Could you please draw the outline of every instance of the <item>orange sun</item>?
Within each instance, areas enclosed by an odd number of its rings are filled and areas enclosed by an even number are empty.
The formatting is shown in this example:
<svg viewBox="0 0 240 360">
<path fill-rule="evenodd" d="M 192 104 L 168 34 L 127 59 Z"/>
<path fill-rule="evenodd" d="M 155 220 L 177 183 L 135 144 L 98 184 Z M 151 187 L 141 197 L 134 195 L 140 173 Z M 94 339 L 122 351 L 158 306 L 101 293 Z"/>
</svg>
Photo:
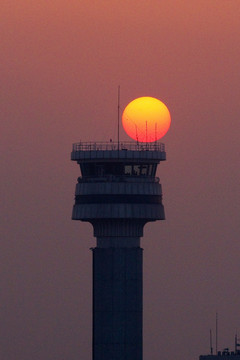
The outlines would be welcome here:
<svg viewBox="0 0 240 360">
<path fill-rule="evenodd" d="M 124 110 L 122 117 L 122 122 L 124 129 L 129 136 L 135 140 L 142 142 L 153 142 L 158 140 L 164 136 L 168 131 L 170 126 L 171 120 L 170 114 L 168 109 L 164 103 L 157 99 L 152 97 L 141 97 L 132 101 L 128 104 Z"/>
</svg>

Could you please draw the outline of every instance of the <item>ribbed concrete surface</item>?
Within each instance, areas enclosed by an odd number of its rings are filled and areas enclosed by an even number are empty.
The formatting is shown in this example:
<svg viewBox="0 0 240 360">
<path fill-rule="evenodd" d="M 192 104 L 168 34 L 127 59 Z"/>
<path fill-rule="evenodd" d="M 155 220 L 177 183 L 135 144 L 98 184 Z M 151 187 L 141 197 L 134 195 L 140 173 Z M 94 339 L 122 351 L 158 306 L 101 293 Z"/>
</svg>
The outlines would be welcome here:
<svg viewBox="0 0 240 360">
<path fill-rule="evenodd" d="M 139 247 L 135 248 L 94 248 L 93 251 L 93 360 L 142 360 L 142 249 Z"/>
<path fill-rule="evenodd" d="M 91 219 L 115 219 L 113 218 L 122 219 L 146 219 L 146 221 L 163 220 L 165 219 L 164 208 L 162 204 L 83 204 L 85 205 L 80 204 L 78 205 L 74 205 L 72 215 L 73 220 L 91 221 Z"/>
<path fill-rule="evenodd" d="M 111 194 L 115 195 L 119 194 L 130 195 L 162 195 L 162 188 L 160 183 L 156 182 L 150 182 L 146 180 L 146 182 L 106 182 L 97 182 L 91 183 L 83 182 L 76 185 L 75 195 L 83 195 L 90 194 L 88 195 L 101 194 Z"/>
</svg>

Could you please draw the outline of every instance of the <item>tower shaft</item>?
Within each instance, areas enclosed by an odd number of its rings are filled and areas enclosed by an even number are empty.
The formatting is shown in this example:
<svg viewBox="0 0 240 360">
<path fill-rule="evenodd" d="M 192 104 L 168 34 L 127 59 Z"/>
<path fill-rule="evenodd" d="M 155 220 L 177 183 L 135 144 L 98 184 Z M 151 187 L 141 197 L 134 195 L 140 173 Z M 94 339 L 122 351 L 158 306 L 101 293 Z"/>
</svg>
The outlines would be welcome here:
<svg viewBox="0 0 240 360">
<path fill-rule="evenodd" d="M 93 249 L 93 360 L 142 360 L 142 249 L 139 247 L 123 247 L 111 248 L 112 247 L 103 248 L 97 247 Z"/>
</svg>

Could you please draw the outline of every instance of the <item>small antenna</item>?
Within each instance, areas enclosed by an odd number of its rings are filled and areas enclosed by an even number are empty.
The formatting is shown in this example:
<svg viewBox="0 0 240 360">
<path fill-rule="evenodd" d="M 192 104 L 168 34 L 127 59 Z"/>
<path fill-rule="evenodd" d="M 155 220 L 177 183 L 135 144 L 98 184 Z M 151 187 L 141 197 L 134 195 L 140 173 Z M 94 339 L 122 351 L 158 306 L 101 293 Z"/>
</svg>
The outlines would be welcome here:
<svg viewBox="0 0 240 360">
<path fill-rule="evenodd" d="M 146 119 L 146 146 L 147 148 L 148 134 L 147 121 Z"/>
<path fill-rule="evenodd" d="M 210 354 L 213 355 L 213 351 L 212 340 L 212 331 L 210 328 Z"/>
<path fill-rule="evenodd" d="M 138 141 L 138 136 L 137 125 L 135 123 L 136 134 L 137 146 L 139 142 Z"/>
<path fill-rule="evenodd" d="M 218 314 L 216 311 L 216 356 L 218 352 Z"/>
<path fill-rule="evenodd" d="M 118 87 L 118 151 L 119 149 L 119 140 L 120 142 L 119 137 L 119 129 L 120 123 L 119 125 L 120 119 L 120 84 Z"/>
<path fill-rule="evenodd" d="M 239 338 L 238 340 L 238 335 L 237 330 L 236 328 L 235 341 L 235 354 L 239 354 L 239 352 L 238 348 L 240 345 L 238 342 Z"/>
<path fill-rule="evenodd" d="M 157 142 L 157 123 L 155 123 L 155 142 Z"/>
</svg>

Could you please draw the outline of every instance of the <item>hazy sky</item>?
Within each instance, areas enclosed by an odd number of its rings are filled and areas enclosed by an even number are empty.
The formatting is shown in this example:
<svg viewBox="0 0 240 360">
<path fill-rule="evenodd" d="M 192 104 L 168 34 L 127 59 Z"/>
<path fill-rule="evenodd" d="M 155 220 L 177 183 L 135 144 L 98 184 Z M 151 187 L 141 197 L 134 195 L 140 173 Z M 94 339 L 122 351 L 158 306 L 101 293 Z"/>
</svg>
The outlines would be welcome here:
<svg viewBox="0 0 240 360">
<path fill-rule="evenodd" d="M 167 104 L 172 116 L 172 127 L 164 139 L 167 152 L 167 161 L 161 164 L 158 171 L 163 188 L 166 221 L 147 224 L 142 244 L 144 251 L 144 359 L 159 360 L 193 360 L 209 351 L 209 328 L 214 331 L 216 310 L 219 315 L 219 349 L 229 346 L 232 350 L 236 328 L 240 332 L 240 227 L 239 223 L 240 203 L 239 159 L 240 121 L 240 8 L 238 0 L 165 0 L 103 0 L 37 0 L 2 0 L 0 12 L 0 67 L 1 203 L 0 294 L 0 360 L 91 360 L 91 247 L 95 245 L 91 225 L 71 220 L 75 185 L 79 172 L 77 165 L 69 160 L 72 142 L 117 139 L 117 87 L 121 84 L 121 110 L 137 96 L 155 96 Z M 121 140 L 129 140 L 121 128 Z"/>
</svg>

